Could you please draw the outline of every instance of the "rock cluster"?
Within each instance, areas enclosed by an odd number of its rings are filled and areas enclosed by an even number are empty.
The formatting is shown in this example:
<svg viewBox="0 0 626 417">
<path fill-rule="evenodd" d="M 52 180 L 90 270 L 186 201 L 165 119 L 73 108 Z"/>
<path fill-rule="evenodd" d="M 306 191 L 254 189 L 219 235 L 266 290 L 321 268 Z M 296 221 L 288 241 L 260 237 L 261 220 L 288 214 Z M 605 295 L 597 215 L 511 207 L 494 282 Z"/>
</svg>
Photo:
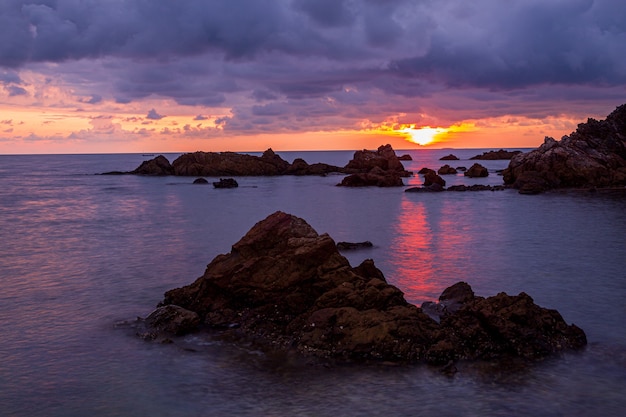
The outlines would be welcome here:
<svg viewBox="0 0 626 417">
<path fill-rule="evenodd" d="M 524 293 L 517 296 L 502 294 L 488 298 L 476 297 L 466 283 L 445 290 L 432 318 L 421 309 L 408 303 L 399 289 L 389 284 L 371 259 L 354 268 L 338 251 L 334 241 L 328 234 L 319 234 L 303 219 L 281 212 L 276 212 L 257 224 L 238 242 L 233 245 L 230 253 L 217 256 L 207 267 L 204 275 L 188 286 L 168 291 L 156 312 L 148 317 L 142 336 L 152 340 L 188 332 L 198 323 L 219 330 L 219 337 L 236 342 L 240 341 L 274 351 L 296 351 L 305 356 L 340 361 L 378 361 L 411 362 L 424 361 L 435 364 L 444 364 L 457 359 L 495 358 L 510 355 L 526 358 L 538 358 L 558 351 L 585 346 L 585 332 L 573 325 L 567 325 L 557 312 L 539 307 Z"/>
<path fill-rule="evenodd" d="M 364 150 L 356 151 L 351 161 L 344 167 L 343 171 L 349 175 L 343 179 L 339 185 L 355 187 L 362 186 L 379 186 L 383 187 L 394 186 L 403 186 L 402 177 L 407 177 L 413 174 L 405 170 L 403 164 L 396 155 L 390 144 L 380 146 L 376 151 Z"/>
<path fill-rule="evenodd" d="M 543 144 L 538 148 L 530 152 L 516 155 L 503 172 L 504 182 L 518 189 L 522 193 L 532 194 L 556 188 L 592 187 L 624 187 L 626 183 L 626 104 L 617 107 L 605 120 L 588 119 L 586 123 L 579 124 L 576 131 L 558 141 L 547 136 Z"/>
</svg>

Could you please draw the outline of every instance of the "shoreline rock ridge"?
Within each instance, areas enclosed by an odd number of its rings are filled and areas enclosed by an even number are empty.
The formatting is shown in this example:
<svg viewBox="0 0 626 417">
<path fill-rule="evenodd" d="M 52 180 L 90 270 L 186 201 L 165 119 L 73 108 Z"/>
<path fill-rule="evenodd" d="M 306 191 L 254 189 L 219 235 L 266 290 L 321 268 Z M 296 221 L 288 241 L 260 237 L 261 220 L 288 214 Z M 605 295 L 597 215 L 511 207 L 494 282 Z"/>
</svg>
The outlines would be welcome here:
<svg viewBox="0 0 626 417">
<path fill-rule="evenodd" d="M 520 193 L 535 194 L 552 189 L 563 188 L 602 188 L 626 186 L 626 104 L 617 107 L 605 120 L 600 121 L 590 118 L 584 123 L 579 124 L 577 130 L 558 141 L 550 137 L 546 137 L 543 144 L 536 149 L 529 152 L 516 155 L 512 158 L 508 166 L 503 172 L 504 183 L 519 189 Z"/>
<path fill-rule="evenodd" d="M 413 174 L 405 169 L 399 157 L 398 157 L 390 144 L 382 145 L 375 151 L 367 150 L 366 149 L 355 152 L 353 157 L 343 169 L 343 173 L 350 174 L 342 180 L 339 186 L 357 187 L 370 186 L 386 187 L 405 186 L 401 177 L 408 177 Z"/>
<path fill-rule="evenodd" d="M 586 343 L 585 333 L 574 325 L 567 325 L 558 312 L 537 306 L 527 294 L 509 296 L 503 293 L 487 298 L 475 296 L 469 285 L 461 281 L 443 292 L 434 319 L 420 308 L 407 302 L 402 291 L 389 283 L 370 258 L 353 268 L 328 234 L 318 234 L 304 219 L 279 211 L 254 225 L 232 248 L 230 253 L 218 255 L 208 265 L 203 275 L 189 285 L 167 291 L 157 310 L 146 319 L 140 337 L 151 340 L 159 340 L 205 328 L 217 330 L 216 337 L 236 343 L 241 342 L 269 351 L 298 352 L 304 357 L 341 362 L 389 361 L 403 363 L 426 362 L 432 364 L 442 364 L 461 359 L 488 359 L 512 356 L 527 359 L 540 358 L 563 350 L 582 348 Z"/>
</svg>

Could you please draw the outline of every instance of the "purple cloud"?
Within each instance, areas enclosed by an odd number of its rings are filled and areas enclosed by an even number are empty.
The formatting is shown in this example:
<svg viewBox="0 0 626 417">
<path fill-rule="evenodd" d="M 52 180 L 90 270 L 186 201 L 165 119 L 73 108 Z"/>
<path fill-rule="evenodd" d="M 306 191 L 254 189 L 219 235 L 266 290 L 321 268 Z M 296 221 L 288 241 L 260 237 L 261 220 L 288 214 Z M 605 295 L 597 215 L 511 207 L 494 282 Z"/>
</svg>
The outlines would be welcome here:
<svg viewBox="0 0 626 417">
<path fill-rule="evenodd" d="M 602 116 L 622 101 L 626 81 L 626 11 L 620 0 L 556 0 L 548 2 L 504 2 L 495 0 L 418 2 L 413 0 L 294 0 L 286 3 L 273 0 L 240 0 L 236 2 L 111 0 L 16 0 L 0 4 L 0 38 L 12 41 L 0 43 L 0 82 L 10 96 L 27 95 L 22 68 L 72 87 L 89 105 L 110 101 L 122 105 L 152 97 L 168 98 L 182 105 L 209 108 L 232 109 L 231 114 L 219 120 L 225 130 L 251 132 L 270 130 L 355 128 L 361 120 L 380 121 L 400 113 L 416 121 L 430 111 L 451 122 L 464 118 L 497 116 L 506 114 L 539 117 L 564 111 L 552 104 L 555 99 L 583 115 L 595 112 Z M 145 118 L 156 121 L 164 117 L 152 109 Z"/>
<path fill-rule="evenodd" d="M 146 118 L 152 120 L 159 120 L 165 117 L 167 117 L 166 116 L 159 114 L 154 108 L 150 110 L 147 115 Z"/>
</svg>

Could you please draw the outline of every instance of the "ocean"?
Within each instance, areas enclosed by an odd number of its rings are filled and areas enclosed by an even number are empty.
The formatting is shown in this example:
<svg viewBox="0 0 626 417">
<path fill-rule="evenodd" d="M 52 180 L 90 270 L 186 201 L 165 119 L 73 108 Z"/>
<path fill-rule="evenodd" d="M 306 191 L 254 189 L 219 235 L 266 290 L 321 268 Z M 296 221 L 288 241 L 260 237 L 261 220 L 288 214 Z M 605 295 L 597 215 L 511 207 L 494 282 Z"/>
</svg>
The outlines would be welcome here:
<svg viewBox="0 0 626 417">
<path fill-rule="evenodd" d="M 0 155 L 0 416 L 412 416 L 623 416 L 626 402 L 626 198 L 589 192 L 562 192 L 528 196 L 512 190 L 475 192 L 405 193 L 403 188 L 336 188 L 342 176 L 235 177 L 240 188 L 222 189 L 192 184 L 193 177 L 96 176 L 101 172 L 131 170 L 150 157 L 139 154 L 103 155 Z M 346 253 L 353 266 L 371 257 L 390 283 L 399 287 L 412 304 L 435 300 L 445 288 L 459 281 L 467 281 L 478 295 L 527 292 L 539 305 L 558 310 L 568 323 L 575 323 L 586 332 L 589 344 L 583 351 L 562 354 L 520 369 L 508 369 L 489 364 L 458 364 L 459 372 L 450 377 L 429 366 L 311 366 L 211 339 L 210 335 L 194 334 L 172 344 L 147 343 L 134 335 L 132 321 L 150 314 L 167 290 L 193 282 L 217 254 L 226 253 L 253 225 L 278 209 L 302 217 L 320 233 L 328 232 L 336 241 L 371 241 L 375 247 Z M 484 149 L 402 150 L 413 157 L 404 167 L 415 172 L 425 166 L 436 169 L 445 163 L 469 167 Z M 276 152 L 291 163 L 295 158 L 344 166 L 354 151 L 328 152 Z M 491 170 L 488 178 L 471 179 L 458 175 L 444 177 L 449 184 L 503 184 L 497 170 L 505 168 L 509 161 L 479 161 Z M 421 184 L 421 175 L 403 179 L 408 187 Z M 438 161 L 450 152 L 460 157 L 459 161 Z M 172 162 L 178 154 L 165 154 Z"/>
</svg>

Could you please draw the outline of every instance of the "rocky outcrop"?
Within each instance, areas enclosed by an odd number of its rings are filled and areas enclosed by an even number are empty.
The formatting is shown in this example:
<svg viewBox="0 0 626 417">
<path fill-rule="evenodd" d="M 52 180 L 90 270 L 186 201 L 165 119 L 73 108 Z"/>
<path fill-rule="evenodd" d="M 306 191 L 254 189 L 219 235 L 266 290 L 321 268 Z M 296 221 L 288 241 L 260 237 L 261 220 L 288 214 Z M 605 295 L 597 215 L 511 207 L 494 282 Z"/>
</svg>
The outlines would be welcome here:
<svg viewBox="0 0 626 417">
<path fill-rule="evenodd" d="M 343 171 L 350 175 L 344 178 L 339 185 L 355 187 L 362 186 L 378 186 L 382 187 L 397 186 L 403 186 L 402 177 L 407 177 L 413 174 L 406 170 L 397 156 L 390 144 L 380 146 L 376 151 L 364 150 L 356 151 L 351 161 L 344 167 Z"/>
<path fill-rule="evenodd" d="M 142 162 L 139 167 L 129 173 L 133 174 L 142 175 L 160 176 L 174 175 L 174 169 L 167 158 L 162 155 L 160 155 L 152 159 Z"/>
<path fill-rule="evenodd" d="M 397 158 L 401 161 L 411 161 L 413 160 L 410 154 L 404 154 L 400 156 Z"/>
<path fill-rule="evenodd" d="M 521 151 L 509 151 L 502 149 L 495 151 L 488 151 L 470 158 L 470 160 L 508 160 L 512 159 L 516 155 L 522 153 Z"/>
<path fill-rule="evenodd" d="M 446 181 L 440 176 L 433 171 L 429 171 L 424 174 L 424 180 L 423 185 L 426 187 L 436 184 L 442 187 L 446 186 Z"/>
<path fill-rule="evenodd" d="M 543 144 L 535 150 L 515 156 L 503 172 L 504 182 L 525 193 L 533 194 L 556 188 L 601 187 L 624 187 L 626 183 L 626 104 L 617 107 L 605 120 L 588 119 L 586 123 L 579 124 L 576 131 L 558 141 L 547 136 Z"/>
<path fill-rule="evenodd" d="M 477 163 L 474 163 L 471 167 L 464 172 L 464 176 L 471 177 L 469 178 L 480 177 L 486 177 L 489 175 L 488 170 L 487 168 Z"/>
<path fill-rule="evenodd" d="M 211 152 L 197 152 L 184 154 L 177 158 L 172 164 L 174 171 L 174 175 L 187 176 L 258 176 L 265 175 L 267 176 L 284 174 L 290 164 L 278 156 L 269 148 L 261 157 L 256 156 L 231 152 L 223 152 L 219 153 Z"/>
<path fill-rule="evenodd" d="M 147 329 L 142 332 L 149 340 L 168 332 L 173 335 L 192 331 L 197 315 L 202 325 L 219 330 L 218 337 L 235 342 L 241 341 L 256 348 L 284 351 L 296 351 L 305 356 L 342 361 L 377 361 L 446 363 L 450 360 L 492 358 L 510 355 L 526 358 L 536 358 L 566 349 L 578 348 L 586 344 L 585 333 L 574 325 L 567 325 L 557 311 L 540 308 L 524 293 L 517 296 L 502 294 L 488 298 L 476 297 L 467 284 L 460 284 L 443 292 L 435 320 L 424 313 L 422 309 L 408 303 L 399 289 L 389 284 L 371 259 L 354 268 L 338 251 L 333 239 L 327 234 L 319 234 L 302 219 L 282 212 L 276 212 L 257 224 L 238 242 L 233 245 L 230 253 L 217 256 L 207 267 L 204 275 L 188 286 L 168 291 L 158 310 L 146 320 Z"/>
<path fill-rule="evenodd" d="M 452 154 L 449 154 L 449 155 L 442 157 L 438 160 L 458 160 L 460 159 L 456 156 Z"/>
<path fill-rule="evenodd" d="M 303 160 L 299 158 L 290 164 L 268 148 L 261 156 L 257 156 L 232 152 L 201 152 L 187 153 L 180 156 L 171 164 L 162 154 L 152 160 L 144 161 L 135 171 L 125 172 L 112 172 L 107 174 L 170 175 L 187 176 L 263 176 L 286 175 L 325 175 L 332 172 L 342 172 L 344 168 L 321 163 L 309 165 Z"/>
</svg>

